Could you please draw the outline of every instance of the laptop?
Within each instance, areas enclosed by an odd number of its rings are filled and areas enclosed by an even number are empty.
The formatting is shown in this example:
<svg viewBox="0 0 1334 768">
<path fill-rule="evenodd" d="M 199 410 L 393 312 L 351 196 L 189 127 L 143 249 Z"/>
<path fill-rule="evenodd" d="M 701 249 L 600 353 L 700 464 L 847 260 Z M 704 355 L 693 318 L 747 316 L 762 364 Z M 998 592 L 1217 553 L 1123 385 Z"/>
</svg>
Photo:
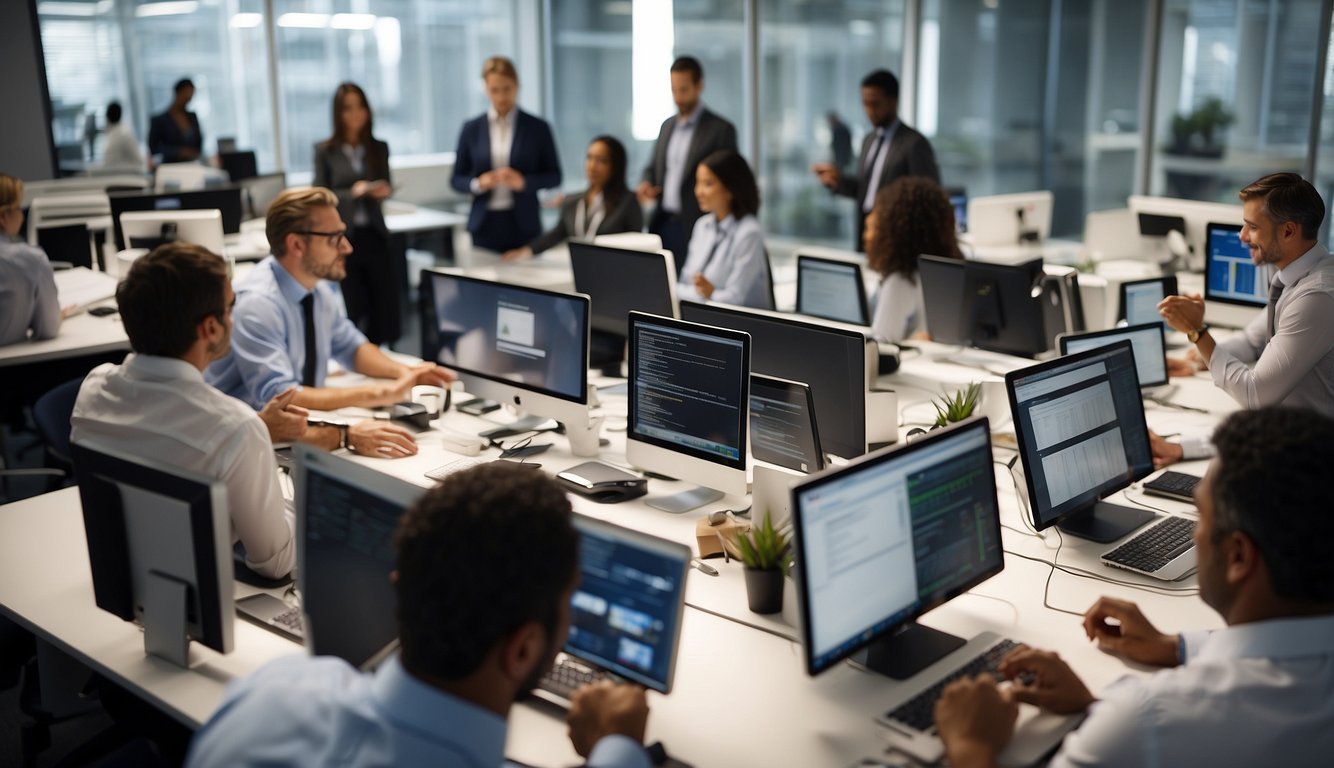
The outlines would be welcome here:
<svg viewBox="0 0 1334 768">
<path fill-rule="evenodd" d="M 797 254 L 797 289 L 796 312 L 800 314 L 862 326 L 870 326 L 871 320 L 861 266 L 855 262 Z"/>
<path fill-rule="evenodd" d="M 692 553 L 689 547 L 577 514 L 573 521 L 580 534 L 580 583 L 571 598 L 571 624 L 565 644 L 552 669 L 541 680 L 533 695 L 558 706 L 568 707 L 572 693 L 583 685 L 608 677 L 628 681 L 665 694 L 671 690 L 678 653 L 686 577 Z"/>
<path fill-rule="evenodd" d="M 1062 356 L 1112 344 L 1122 340 L 1130 340 L 1139 385 L 1145 396 L 1157 402 L 1162 402 L 1174 392 L 1176 388 L 1169 385 L 1164 327 L 1161 322 L 1150 322 L 1104 330 L 1058 336 L 1058 346 Z"/>
</svg>

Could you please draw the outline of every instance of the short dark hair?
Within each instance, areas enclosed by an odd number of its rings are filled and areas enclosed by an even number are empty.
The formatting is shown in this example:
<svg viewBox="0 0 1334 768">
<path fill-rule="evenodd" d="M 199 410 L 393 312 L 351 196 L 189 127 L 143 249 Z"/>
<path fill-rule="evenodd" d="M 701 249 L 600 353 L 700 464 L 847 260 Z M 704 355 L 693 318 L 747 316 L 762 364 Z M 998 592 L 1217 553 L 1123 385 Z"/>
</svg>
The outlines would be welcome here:
<svg viewBox="0 0 1334 768">
<path fill-rule="evenodd" d="M 690 74 L 694 83 L 699 83 L 704 77 L 703 69 L 702 65 L 698 59 L 692 56 L 687 55 L 676 58 L 671 65 L 670 72 L 674 73 L 679 72 L 685 72 Z"/>
<path fill-rule="evenodd" d="M 703 162 L 732 196 L 731 213 L 738 221 L 748 215 L 757 215 L 760 207 L 760 197 L 756 180 L 746 160 L 734 150 L 726 149 L 716 151 L 704 158 Z"/>
<path fill-rule="evenodd" d="M 875 237 L 864 244 L 868 266 L 884 277 L 896 273 L 914 279 L 918 269 L 918 257 L 923 254 L 952 258 L 962 258 L 957 242 L 954 209 L 943 189 L 931 177 L 906 175 L 877 191 L 872 211 L 868 215 L 876 218 Z"/>
<path fill-rule="evenodd" d="M 1329 469 L 1334 466 L 1334 420 L 1312 410 L 1286 407 L 1270 407 L 1233 413 L 1217 429 L 1212 440 L 1217 450 L 1217 467 L 1212 479 L 1212 498 L 1215 511 L 1213 541 L 1238 530 L 1253 540 L 1270 572 L 1275 592 L 1284 599 L 1322 604 L 1334 601 L 1334 560 L 1328 556 L 1328 543 L 1334 539 L 1334 484 L 1329 483 Z"/>
<path fill-rule="evenodd" d="M 122 117 L 122 106 L 118 101 L 113 101 L 108 104 L 106 111 L 106 119 L 108 124 L 115 124 L 119 123 Z"/>
<path fill-rule="evenodd" d="M 135 260 L 126 276 L 118 285 L 116 295 L 120 316 L 135 353 L 167 357 L 182 357 L 197 340 L 197 327 L 200 321 L 213 315 L 221 320 L 225 315 L 225 286 L 228 279 L 227 265 L 223 258 L 198 245 L 178 241 L 160 245 L 151 252 Z"/>
<path fill-rule="evenodd" d="M 458 680 L 474 672 L 498 641 L 528 621 L 539 621 L 553 634 L 558 626 L 559 603 L 575 579 L 578 561 L 578 535 L 573 526 L 571 503 L 554 480 L 540 472 L 508 462 L 493 462 L 453 474 L 427 493 L 403 515 L 396 534 L 397 614 L 403 664 L 412 673 L 447 680 Z M 565 638 L 548 638 L 558 648 Z"/>
<path fill-rule="evenodd" d="M 1317 239 L 1319 230 L 1325 215 L 1325 206 L 1316 188 L 1297 173 L 1285 172 L 1264 176 L 1240 190 L 1239 197 L 1244 202 L 1258 198 L 1263 200 L 1265 212 L 1276 225 L 1291 221 L 1300 224 L 1303 238 L 1309 240 Z"/>
<path fill-rule="evenodd" d="M 885 69 L 877 69 L 866 75 L 861 82 L 861 87 L 871 87 L 878 88 L 887 98 L 897 100 L 899 96 L 899 82 L 897 77 L 891 72 Z"/>
<path fill-rule="evenodd" d="M 187 87 L 194 89 L 196 87 L 190 78 L 182 78 L 175 83 L 173 87 L 173 92 L 178 93 L 183 89 Z"/>
</svg>

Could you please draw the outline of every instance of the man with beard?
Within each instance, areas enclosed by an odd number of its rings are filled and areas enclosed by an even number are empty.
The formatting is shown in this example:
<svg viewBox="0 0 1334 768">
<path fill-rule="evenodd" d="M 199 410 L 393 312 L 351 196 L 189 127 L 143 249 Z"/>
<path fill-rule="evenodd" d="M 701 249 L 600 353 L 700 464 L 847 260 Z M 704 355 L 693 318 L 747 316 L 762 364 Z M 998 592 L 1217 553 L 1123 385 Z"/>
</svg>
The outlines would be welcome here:
<svg viewBox="0 0 1334 768">
<path fill-rule="evenodd" d="M 352 249 L 337 207 L 336 195 L 321 187 L 289 188 L 275 199 L 267 212 L 266 233 L 272 254 L 236 283 L 235 334 L 232 351 L 209 368 L 205 379 L 217 388 L 257 408 L 282 391 L 297 386 L 292 405 L 328 412 L 347 406 L 373 407 L 407 400 L 413 384 L 447 385 L 454 377 L 432 362 L 408 366 L 392 360 L 350 321 L 332 284 L 346 277 L 346 259 Z M 302 440 L 327 448 L 344 447 L 365 455 L 398 457 L 415 454 L 418 449 L 410 433 L 394 425 L 368 420 L 352 425 L 317 423 L 323 433 L 303 436 Z M 329 359 L 337 360 L 345 369 L 383 380 L 357 387 L 325 387 Z"/>
<path fill-rule="evenodd" d="M 568 498 L 551 478 L 506 462 L 494 462 L 453 474 L 427 493 L 402 516 L 395 537 L 395 585 L 401 649 L 373 674 L 361 674 L 341 659 L 292 655 L 272 662 L 230 688 L 221 707 L 196 735 L 187 764 L 194 767 L 246 765 L 327 766 L 502 766 L 509 708 L 529 692 L 548 668 L 569 632 L 571 595 L 578 581 L 578 539 Z M 649 759 L 641 744 L 649 712 L 642 687 L 604 683 L 576 691 L 568 718 L 573 745 L 589 766 L 649 766 Z"/>
<path fill-rule="evenodd" d="M 200 246 L 177 242 L 167 244 L 136 260 L 117 290 L 118 307 L 133 350 L 120 365 L 105 364 L 90 372 L 80 388 L 71 419 L 73 442 L 92 441 L 105 448 L 222 480 L 226 485 L 233 540 L 243 544 L 246 564 L 259 575 L 277 578 L 287 575 L 296 563 L 292 519 L 285 512 L 269 435 L 263 420 L 247 405 L 205 384 L 203 370 L 228 352 L 235 298 L 223 259 Z M 291 393 L 278 395 L 280 406 Z"/>
</svg>

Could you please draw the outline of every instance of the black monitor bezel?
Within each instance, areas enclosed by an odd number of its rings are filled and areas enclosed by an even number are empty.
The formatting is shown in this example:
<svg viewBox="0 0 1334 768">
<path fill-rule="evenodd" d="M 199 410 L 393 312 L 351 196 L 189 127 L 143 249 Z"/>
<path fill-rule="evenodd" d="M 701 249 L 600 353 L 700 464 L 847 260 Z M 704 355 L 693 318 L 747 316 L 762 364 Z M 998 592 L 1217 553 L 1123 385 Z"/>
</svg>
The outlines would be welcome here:
<svg viewBox="0 0 1334 768">
<path fill-rule="evenodd" d="M 589 320 L 590 329 L 615 335 L 622 338 L 628 338 L 628 315 L 616 317 L 609 313 L 599 314 L 595 293 L 589 290 L 586 280 L 581 286 L 580 253 L 595 251 L 614 254 L 616 258 L 634 259 L 664 265 L 665 291 L 668 305 L 674 318 L 678 313 L 675 288 L 676 276 L 676 266 L 669 252 L 639 250 L 571 240 L 568 245 L 574 290 L 589 296 L 592 301 Z M 653 314 L 661 314 L 648 307 L 638 307 L 637 310 Z M 640 290 L 639 285 L 625 286 L 629 289 Z"/>
<path fill-rule="evenodd" d="M 798 566 L 796 582 L 801 625 L 804 666 L 809 677 L 821 674 L 868 645 L 897 631 L 917 618 L 975 587 L 1004 570 L 1005 554 L 1002 547 L 997 568 L 983 572 L 970 580 L 933 595 L 928 602 L 917 601 L 910 609 L 888 618 L 881 626 L 863 635 L 859 640 L 817 666 L 814 659 L 813 626 L 809 599 L 808 572 Z M 962 432 L 979 430 L 985 434 L 984 445 L 988 456 L 987 467 L 994 467 L 994 454 L 990 439 L 989 420 L 986 416 L 977 416 L 944 428 L 932 431 L 911 442 L 889 446 L 853 460 L 846 465 L 822 472 L 794 485 L 791 500 L 793 539 L 799 564 L 805 542 L 801 497 L 803 492 L 829 484 L 847 474 L 914 455 Z M 992 498 L 996 500 L 993 535 L 998 544 L 1002 541 L 995 473 L 988 472 Z"/>
<path fill-rule="evenodd" d="M 1257 301 L 1241 299 L 1215 293 L 1210 287 L 1209 272 L 1213 262 L 1211 256 L 1211 245 L 1215 236 L 1215 231 L 1225 231 L 1231 233 L 1239 233 L 1244 229 L 1244 225 L 1219 222 L 1208 222 L 1205 227 L 1204 258 L 1204 297 L 1206 301 L 1244 307 L 1254 309 L 1267 307 L 1267 298 Z M 1260 269 L 1262 265 L 1255 265 L 1256 270 Z"/>
<path fill-rule="evenodd" d="M 750 443 L 752 458 L 796 471 L 811 473 L 825 469 L 825 459 L 820 439 L 812 389 L 808 384 L 778 377 L 751 372 L 750 376 L 751 382 L 749 400 L 751 404 L 755 395 L 755 384 L 758 380 L 764 385 L 784 390 L 788 394 L 798 393 L 804 401 L 808 416 L 807 425 L 811 432 L 812 442 L 815 458 L 813 465 L 805 470 L 759 454 L 756 450 L 756 443 L 752 435 Z M 752 415 L 751 413 L 748 417 L 748 422 Z"/>
<path fill-rule="evenodd" d="M 917 279 L 923 294 L 926 329 L 933 341 L 945 344 L 968 345 L 971 330 L 962 310 L 964 294 L 967 286 L 967 264 L 965 260 L 929 254 L 919 255 Z M 923 276 L 923 264 L 931 265 L 926 272 L 952 273 L 951 278 L 957 276 L 959 282 L 957 294 L 950 303 L 930 300 L 940 294 L 949 295 L 948 287 L 931 292 L 927 285 L 927 281 Z"/>
<path fill-rule="evenodd" d="M 864 288 L 864 278 L 861 265 L 854 262 L 839 259 L 827 258 L 809 254 L 797 253 L 796 312 L 806 316 L 870 327 L 872 319 L 870 315 L 868 300 Z M 801 308 L 803 264 L 814 262 L 831 265 L 851 270 L 856 278 L 857 309 L 861 321 L 850 321 L 842 318 L 806 311 Z"/>
<path fill-rule="evenodd" d="M 1157 277 L 1126 281 L 1121 282 L 1118 289 L 1118 304 L 1117 317 L 1118 321 L 1127 321 L 1127 296 L 1129 288 L 1136 286 L 1157 283 L 1162 285 L 1164 297 L 1176 295 L 1180 292 L 1176 275 L 1164 275 Z"/>
<path fill-rule="evenodd" d="M 1171 377 L 1167 370 L 1165 333 L 1162 323 L 1154 322 L 1130 326 L 1123 326 L 1104 330 L 1083 332 L 1074 334 L 1062 334 L 1059 338 L 1059 350 L 1062 357 L 1068 356 L 1067 342 L 1072 339 L 1091 339 L 1157 330 L 1160 338 L 1160 346 L 1163 352 L 1163 374 L 1161 379 L 1150 382 L 1140 382 L 1141 389 L 1166 385 Z M 1136 367 L 1138 376 L 1138 364 Z"/>
</svg>

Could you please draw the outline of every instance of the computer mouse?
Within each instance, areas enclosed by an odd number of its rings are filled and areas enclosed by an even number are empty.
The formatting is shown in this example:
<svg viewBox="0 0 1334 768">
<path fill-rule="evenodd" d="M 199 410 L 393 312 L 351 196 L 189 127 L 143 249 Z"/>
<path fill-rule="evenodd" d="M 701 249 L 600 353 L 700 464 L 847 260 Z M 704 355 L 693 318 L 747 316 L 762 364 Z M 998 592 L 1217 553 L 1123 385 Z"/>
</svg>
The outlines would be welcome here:
<svg viewBox="0 0 1334 768">
<path fill-rule="evenodd" d="M 606 504 L 617 503 L 642 496 L 647 493 L 647 488 L 645 484 L 632 487 L 621 486 L 605 489 L 601 489 L 588 493 L 587 497 L 596 502 Z"/>
</svg>

